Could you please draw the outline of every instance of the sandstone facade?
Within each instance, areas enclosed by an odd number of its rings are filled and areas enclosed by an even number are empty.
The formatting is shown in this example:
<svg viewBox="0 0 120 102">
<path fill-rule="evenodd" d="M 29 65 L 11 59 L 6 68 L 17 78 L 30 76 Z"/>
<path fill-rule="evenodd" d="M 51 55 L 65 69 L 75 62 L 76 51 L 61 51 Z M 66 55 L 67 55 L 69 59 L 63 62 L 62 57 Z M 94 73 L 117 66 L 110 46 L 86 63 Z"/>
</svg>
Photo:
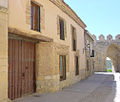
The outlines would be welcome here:
<svg viewBox="0 0 120 102">
<path fill-rule="evenodd" d="M 1 48 L 0 52 L 0 56 L 1 54 L 0 59 L 0 102 L 7 102 L 8 100 L 8 54 L 7 56 L 8 50 L 8 43 L 7 45 L 8 41 L 8 29 L 7 31 L 8 27 L 8 11 L 7 6 L 8 8 L 7 4 L 7 0 L 3 0 L 5 1 L 0 1 L 0 32 L 1 30 L 0 35 L 1 35 L 0 40 L 0 50 Z"/>
<path fill-rule="evenodd" d="M 4 0 L 7 2 L 0 2 L 0 4 L 8 4 L 9 8 L 8 12 L 7 13 L 7 9 L 2 6 L 0 8 L 0 25 L 2 25 L 1 31 L 1 52 L 0 50 L 1 55 L 2 55 L 0 59 L 1 60 L 0 67 L 1 65 L 0 72 L 1 76 L 0 79 L 3 83 L 0 83 L 0 102 L 4 102 L 8 101 L 8 68 L 8 47 L 9 49 L 8 43 L 8 39 L 20 40 L 27 41 L 31 41 L 35 43 L 35 50 L 36 48 L 35 57 L 35 80 L 36 85 L 35 89 L 37 93 L 43 93 L 54 92 L 63 88 L 71 85 L 83 79 L 88 76 L 88 75 L 93 73 L 93 70 L 87 71 L 86 73 L 86 65 L 85 38 L 84 33 L 86 26 L 83 22 L 75 13 L 64 1 L 60 0 L 32 0 L 32 3 L 33 2 L 40 7 L 40 32 L 31 29 L 31 0 L 8 0 L 10 1 Z M 59 60 L 60 55 L 62 55 L 66 56 L 66 80 L 60 81 L 60 58 Z M 65 40 L 61 40 L 60 37 L 59 19 L 62 19 L 64 22 L 64 30 Z M 72 27 L 76 28 L 75 29 L 76 37 L 76 51 L 73 51 L 72 36 Z M 78 57 L 78 61 L 79 69 L 78 67 L 79 75 L 75 75 L 76 71 L 76 56 Z M 93 60 L 91 58 L 87 57 L 91 60 L 91 64 Z M 21 76 L 25 76 L 23 72 Z M 92 65 L 90 69 L 93 69 Z M 90 40 L 90 42 L 92 42 L 93 43 L 94 42 Z"/>
</svg>

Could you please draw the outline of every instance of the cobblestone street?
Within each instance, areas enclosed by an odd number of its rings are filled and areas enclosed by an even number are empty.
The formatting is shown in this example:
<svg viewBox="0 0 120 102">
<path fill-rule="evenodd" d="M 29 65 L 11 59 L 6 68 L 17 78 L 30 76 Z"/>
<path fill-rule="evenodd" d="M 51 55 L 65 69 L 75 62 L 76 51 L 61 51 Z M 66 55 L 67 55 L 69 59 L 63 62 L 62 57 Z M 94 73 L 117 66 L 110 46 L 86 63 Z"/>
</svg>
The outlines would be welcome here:
<svg viewBox="0 0 120 102">
<path fill-rule="evenodd" d="M 119 77 L 120 75 L 118 73 L 114 74 L 108 73 L 96 73 L 87 79 L 83 80 L 76 84 L 68 88 L 66 88 L 61 91 L 54 93 L 47 94 L 43 95 L 36 95 L 25 97 L 21 99 L 16 100 L 15 102 L 120 102 L 120 92 Z"/>
</svg>

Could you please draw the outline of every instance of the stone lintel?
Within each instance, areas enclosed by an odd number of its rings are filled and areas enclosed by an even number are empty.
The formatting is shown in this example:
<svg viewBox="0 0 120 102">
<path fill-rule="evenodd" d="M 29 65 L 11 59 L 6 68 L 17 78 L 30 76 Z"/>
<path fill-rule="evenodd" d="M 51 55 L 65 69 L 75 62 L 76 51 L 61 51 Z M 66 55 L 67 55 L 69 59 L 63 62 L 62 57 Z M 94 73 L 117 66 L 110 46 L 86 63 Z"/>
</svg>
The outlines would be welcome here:
<svg viewBox="0 0 120 102">
<path fill-rule="evenodd" d="M 38 32 L 34 31 L 30 30 L 32 31 L 28 30 L 30 31 L 21 29 L 13 28 L 9 27 L 8 30 L 8 32 L 13 34 L 20 35 L 20 36 L 27 37 L 39 40 L 39 41 L 48 42 L 52 42 L 53 40 L 53 39 L 42 35 Z"/>
</svg>

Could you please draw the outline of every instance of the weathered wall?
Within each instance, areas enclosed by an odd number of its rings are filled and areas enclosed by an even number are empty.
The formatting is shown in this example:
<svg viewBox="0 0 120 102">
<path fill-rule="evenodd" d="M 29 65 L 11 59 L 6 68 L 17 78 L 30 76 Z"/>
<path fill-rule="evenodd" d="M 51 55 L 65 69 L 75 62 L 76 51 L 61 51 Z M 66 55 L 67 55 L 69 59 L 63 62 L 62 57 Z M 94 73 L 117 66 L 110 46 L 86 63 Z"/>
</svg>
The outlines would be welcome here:
<svg viewBox="0 0 120 102">
<path fill-rule="evenodd" d="M 87 77 L 92 74 L 93 74 L 94 70 L 94 57 L 91 57 L 92 53 L 92 50 L 94 50 L 94 40 L 91 34 L 86 30 L 85 31 L 85 48 L 86 62 L 86 66 L 85 73 L 86 77 Z M 87 64 L 87 59 L 89 64 L 88 66 Z M 88 68 L 87 67 L 89 67 L 89 71 Z M 88 47 L 88 45 L 89 45 L 89 46 Z"/>
<path fill-rule="evenodd" d="M 1 35 L 0 40 L 0 102 L 6 102 L 8 101 L 7 97 L 8 99 L 8 29 L 7 31 L 8 25 L 8 21 L 7 6 L 7 0 L 0 0 L 0 37 Z"/>
<path fill-rule="evenodd" d="M 65 45 L 63 45 L 56 43 L 50 42 L 52 43 L 44 42 L 39 42 L 36 47 L 37 48 L 36 52 L 37 50 L 36 66 L 37 70 L 36 71 L 36 76 L 37 82 L 36 80 L 37 86 L 37 92 L 39 93 L 54 92 L 58 90 L 60 90 L 65 87 L 70 86 L 70 85 L 75 83 L 80 80 L 85 78 L 85 70 L 83 66 L 83 68 L 79 67 L 80 72 L 79 76 L 75 76 L 75 63 L 74 59 L 76 54 L 74 51 L 73 56 L 72 54 L 70 51 L 70 47 Z M 59 70 L 59 55 L 66 55 L 66 80 L 62 81 L 60 81 Z M 79 62 L 79 66 L 81 63 L 83 62 Z M 74 57 L 73 58 L 69 58 L 72 56 Z M 71 64 L 72 63 L 74 64 Z"/>
<path fill-rule="evenodd" d="M 30 0 L 10 0 L 9 3 L 9 28 L 15 28 L 25 32 L 29 32 L 32 34 L 42 35 L 46 37 L 52 38 L 55 44 L 53 44 L 49 42 L 48 43 L 44 43 L 40 42 L 41 43 L 37 44 L 37 64 L 36 68 L 37 72 L 37 92 L 48 92 L 60 89 L 64 87 L 69 85 L 71 83 L 69 82 L 74 83 L 79 80 L 85 78 L 85 53 L 83 53 L 84 45 L 84 30 L 82 26 L 86 27 L 85 26 L 85 25 L 81 23 L 81 26 L 74 20 L 49 0 L 43 0 L 37 1 L 39 0 L 32 0 L 42 7 L 41 8 L 41 23 L 42 27 L 41 32 L 37 32 L 30 29 Z M 58 52 L 63 53 L 63 52 L 67 52 L 67 59 L 69 59 L 68 63 L 67 61 L 68 66 L 67 70 L 68 70 L 67 74 L 68 78 L 66 81 L 59 82 L 59 73 L 58 75 L 59 70 L 58 61 L 59 61 Z M 58 16 L 62 17 L 65 20 L 66 24 L 66 33 L 65 40 L 60 40 L 60 36 L 58 33 L 58 26 L 57 22 L 58 20 Z M 72 38 L 71 25 L 72 25 L 76 28 L 77 42 L 77 52 L 76 52 L 72 51 Z M 80 75 L 76 77 L 75 76 L 75 57 L 76 53 L 78 53 L 79 57 Z M 72 13 L 70 10 L 69 15 L 72 14 L 73 16 L 73 11 Z M 64 46 L 69 47 L 64 49 Z M 71 77 L 71 81 L 67 81 L 70 79 Z M 57 83 L 54 85 L 52 84 Z M 47 83 L 48 81 L 49 83 L 49 84 Z M 59 83 L 59 87 L 58 85 Z M 46 90 L 45 88 L 46 86 Z"/>
<path fill-rule="evenodd" d="M 53 43 L 41 42 L 42 43 L 38 43 L 36 47 L 37 47 L 36 54 L 37 54 L 36 61 L 36 76 L 37 92 L 42 93 L 49 92 L 53 92 L 59 89 L 59 78 L 58 71 L 59 69 L 57 59 L 55 62 L 55 58 L 56 54 L 54 50 L 54 46 Z M 57 67 L 57 68 L 55 67 L 56 65 Z"/>
<path fill-rule="evenodd" d="M 79 50 L 80 58 L 80 68 L 83 69 L 85 65 L 84 61 L 85 59 L 85 55 L 83 54 L 84 42 L 84 29 L 77 24 L 73 19 L 66 14 L 60 9 L 58 7 L 48 0 L 43 0 L 39 1 L 35 0 L 33 1 L 37 1 L 38 4 L 41 5 L 42 9 L 41 15 L 44 16 L 41 20 L 42 20 L 42 24 L 40 25 L 44 25 L 44 28 L 40 33 L 30 30 L 30 24 L 26 23 L 27 18 L 26 15 L 26 14 L 30 13 L 29 9 L 27 7 L 31 6 L 30 5 L 30 0 L 11 0 L 9 3 L 9 27 L 11 27 L 19 29 L 27 32 L 31 32 L 31 33 L 45 36 L 53 39 L 54 42 L 64 45 L 70 46 L 70 51 L 71 55 L 70 58 L 73 58 L 74 56 L 73 52 L 72 51 L 72 43 L 71 25 L 70 27 L 71 23 L 76 29 L 77 33 L 77 42 L 78 40 L 77 49 Z M 62 17 L 65 20 L 66 24 L 67 35 L 66 36 L 65 41 L 60 40 L 60 35 L 58 34 L 57 23 L 58 16 Z M 20 16 L 21 14 L 22 16 L 22 17 Z M 73 60 L 70 61 L 73 62 Z M 30 17 L 29 20 L 30 22 Z M 71 64 L 70 66 L 72 66 Z"/>
<path fill-rule="evenodd" d="M 48 0 L 43 0 L 37 1 L 39 0 L 32 0 L 35 1 L 40 5 L 41 5 L 41 12 L 42 14 L 40 15 L 44 16 L 41 20 L 43 24 L 40 25 L 44 25 L 44 29 L 42 29 L 41 33 L 38 34 L 43 35 L 54 39 L 55 42 L 58 42 L 62 44 L 69 45 L 70 45 L 70 37 L 72 36 L 68 36 L 71 34 L 70 25 L 70 24 L 74 25 L 74 27 L 78 30 L 80 29 L 81 32 L 78 31 L 81 36 L 84 31 L 84 29 L 82 28 L 72 19 L 62 11 L 55 5 L 51 2 Z M 30 0 L 12 0 L 10 1 L 9 2 L 9 27 L 18 28 L 18 29 L 27 31 L 31 32 L 35 34 L 37 32 L 35 31 L 30 30 L 30 24 L 27 23 L 28 17 L 27 19 L 28 11 L 30 14 Z M 67 36 L 65 41 L 60 40 L 60 38 L 57 32 L 57 16 L 59 16 L 63 18 L 66 22 Z M 83 41 L 82 37 L 81 40 Z M 30 22 L 30 17 L 29 20 Z M 81 45 L 83 46 L 82 43 Z"/>
<path fill-rule="evenodd" d="M 106 50 L 107 46 L 106 48 L 105 43 L 101 42 L 96 42 L 95 47 L 95 71 L 106 71 L 106 67 L 105 69 L 106 65 Z"/>
</svg>

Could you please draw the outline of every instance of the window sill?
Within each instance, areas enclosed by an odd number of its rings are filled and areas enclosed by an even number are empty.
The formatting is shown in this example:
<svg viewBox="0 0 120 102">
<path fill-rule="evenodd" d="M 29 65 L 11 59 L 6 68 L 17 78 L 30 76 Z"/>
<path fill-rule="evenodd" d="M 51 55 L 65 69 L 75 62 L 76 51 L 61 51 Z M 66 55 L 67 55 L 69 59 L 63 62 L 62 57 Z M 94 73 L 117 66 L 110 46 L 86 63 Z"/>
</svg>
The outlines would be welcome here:
<svg viewBox="0 0 120 102">
<path fill-rule="evenodd" d="M 32 29 L 30 30 L 41 33 L 41 31 Z"/>
<path fill-rule="evenodd" d="M 61 41 L 65 41 L 65 39 L 60 39 Z"/>
<path fill-rule="evenodd" d="M 66 80 L 67 79 L 60 79 L 60 82 L 62 82 Z"/>
</svg>

